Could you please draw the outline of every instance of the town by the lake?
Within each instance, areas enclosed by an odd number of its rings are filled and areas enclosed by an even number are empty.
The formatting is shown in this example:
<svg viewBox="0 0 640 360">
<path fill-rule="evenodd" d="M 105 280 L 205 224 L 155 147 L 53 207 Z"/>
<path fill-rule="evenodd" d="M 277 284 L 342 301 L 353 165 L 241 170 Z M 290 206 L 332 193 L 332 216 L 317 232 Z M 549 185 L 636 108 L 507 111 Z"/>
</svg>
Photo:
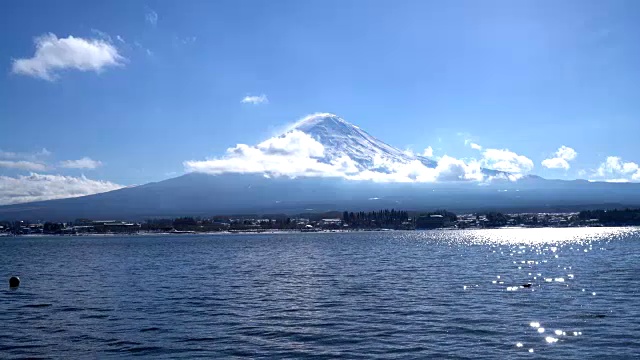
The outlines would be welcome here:
<svg viewBox="0 0 640 360">
<path fill-rule="evenodd" d="M 92 219 L 77 219 L 67 222 L 39 221 L 0 221 L 0 236 L 33 235 L 147 234 L 160 233 L 178 234 L 201 233 L 254 233 L 288 231 L 310 232 L 333 231 L 419 230 L 438 229 L 484 229 L 520 227 L 524 228 L 559 227 L 640 226 L 640 209 L 589 210 L 566 213 L 512 213 L 490 212 L 467 214 L 455 214 L 445 210 L 423 213 L 388 210 L 365 212 L 342 212 L 310 213 L 291 216 L 283 214 L 265 215 L 242 215 L 198 217 L 159 218 L 140 221 Z"/>
</svg>

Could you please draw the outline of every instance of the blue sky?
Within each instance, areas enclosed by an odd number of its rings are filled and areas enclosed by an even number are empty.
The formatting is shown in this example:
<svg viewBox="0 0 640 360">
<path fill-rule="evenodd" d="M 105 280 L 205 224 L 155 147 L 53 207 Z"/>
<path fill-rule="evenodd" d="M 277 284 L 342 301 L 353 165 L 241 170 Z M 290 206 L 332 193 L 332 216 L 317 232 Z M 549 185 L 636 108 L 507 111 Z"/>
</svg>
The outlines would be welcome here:
<svg viewBox="0 0 640 360">
<path fill-rule="evenodd" d="M 640 131 L 640 2 L 632 1 L 322 1 L 60 1 L 56 2 L 12 1 L 0 4 L 0 120 L 0 176 L 15 178 L 34 173 L 105 181 L 125 186 L 170 178 L 184 172 L 184 161 L 220 156 L 237 144 L 254 144 L 268 138 L 285 125 L 314 112 L 333 112 L 394 146 L 419 152 L 431 145 L 434 155 L 466 159 L 483 156 L 469 146 L 472 141 L 486 149 L 506 149 L 530 159 L 534 165 L 530 172 L 548 178 L 634 180 L 640 160 L 637 138 Z M 70 46 L 93 44 L 92 53 L 53 54 L 67 62 L 56 68 L 45 50 L 38 59 L 34 39 L 60 47 L 50 51 L 68 51 Z M 542 163 L 564 145 L 577 153 L 564 168 L 547 169 Z M 265 96 L 262 103 L 241 102 L 242 98 Z M 19 161 L 39 163 L 45 167 L 15 164 Z M 76 43 L 67 43 L 71 35 Z"/>
</svg>

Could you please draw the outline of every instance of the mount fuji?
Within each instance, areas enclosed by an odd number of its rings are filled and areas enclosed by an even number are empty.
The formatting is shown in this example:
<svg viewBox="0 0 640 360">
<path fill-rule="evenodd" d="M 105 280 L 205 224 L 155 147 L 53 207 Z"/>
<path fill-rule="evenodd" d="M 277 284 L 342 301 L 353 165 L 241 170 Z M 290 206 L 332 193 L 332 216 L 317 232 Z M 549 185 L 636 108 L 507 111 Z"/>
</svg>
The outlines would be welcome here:
<svg viewBox="0 0 640 360">
<path fill-rule="evenodd" d="M 434 168 L 438 167 L 438 162 L 428 157 L 401 150 L 391 146 L 367 133 L 359 127 L 348 122 L 334 114 L 324 113 L 309 116 L 296 123 L 290 130 L 297 130 L 307 134 L 322 144 L 325 149 L 325 156 L 324 161 L 329 163 L 334 160 L 346 157 L 352 159 L 360 170 L 367 170 L 387 173 L 389 169 L 379 165 L 380 159 L 385 163 L 398 164 L 409 164 L 416 161 L 429 168 Z M 481 172 L 486 176 L 508 178 L 509 174 L 503 171 L 481 168 Z"/>
<path fill-rule="evenodd" d="M 385 158 L 395 163 L 408 163 L 417 160 L 428 167 L 433 168 L 437 167 L 437 162 L 424 156 L 414 155 L 402 151 L 370 135 L 365 131 L 333 114 L 316 114 L 303 119 L 292 126 L 289 131 L 296 130 L 307 134 L 323 145 L 325 150 L 324 162 L 329 163 L 333 160 L 341 158 L 345 156 L 355 161 L 360 170 L 382 170 L 376 168 L 376 159 Z"/>
<path fill-rule="evenodd" d="M 227 154 L 222 157 L 201 161 L 185 161 L 186 168 L 192 171 L 217 175 L 225 173 L 256 173 L 272 176 L 304 177 L 308 176 L 345 178 L 351 180 L 370 180 L 380 182 L 431 182 L 454 181 L 476 181 L 520 178 L 521 174 L 512 174 L 502 171 L 483 168 L 477 162 L 471 163 L 445 156 L 437 161 L 433 159 L 396 148 L 372 136 L 362 129 L 333 114 L 321 113 L 305 117 L 285 130 L 281 135 L 266 140 L 254 146 L 241 144 L 227 150 Z"/>
<path fill-rule="evenodd" d="M 640 205 L 640 184 L 550 180 L 534 176 L 515 176 L 511 173 L 482 167 L 478 164 L 470 165 L 456 159 L 444 157 L 438 160 L 402 151 L 372 136 L 360 128 L 332 114 L 317 114 L 307 117 L 290 126 L 284 133 L 254 146 L 241 144 L 229 149 L 223 157 L 200 161 L 187 161 L 184 166 L 190 173 L 171 179 L 82 197 L 0 206 L 0 220 L 41 220 L 64 221 L 78 218 L 143 220 L 147 218 L 231 214 L 287 213 L 371 210 L 385 208 L 416 210 L 446 209 L 459 212 L 482 210 L 521 211 L 555 211 Z"/>
</svg>

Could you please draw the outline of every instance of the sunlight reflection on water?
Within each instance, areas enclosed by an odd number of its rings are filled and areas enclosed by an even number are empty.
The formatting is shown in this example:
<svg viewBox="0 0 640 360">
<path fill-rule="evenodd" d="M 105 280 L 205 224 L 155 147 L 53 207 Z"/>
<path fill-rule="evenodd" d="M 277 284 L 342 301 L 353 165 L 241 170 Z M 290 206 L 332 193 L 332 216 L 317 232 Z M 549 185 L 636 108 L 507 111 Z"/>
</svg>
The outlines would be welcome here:
<svg viewBox="0 0 640 360">
<path fill-rule="evenodd" d="M 446 231 L 441 232 L 441 240 L 456 243 L 463 242 L 469 244 L 519 245 L 511 250 L 512 254 L 523 253 L 530 251 L 538 252 L 542 250 L 539 246 L 548 245 L 543 249 L 554 253 L 565 244 L 588 246 L 591 241 L 605 239 L 609 241 L 624 237 L 638 230 L 634 228 L 578 227 L 580 228 L 555 228 L 499 229 L 466 230 Z M 432 237 L 431 233 L 423 232 L 424 237 Z M 527 246 L 536 246 L 528 249 Z M 585 247 L 584 252 L 589 251 Z"/>
<path fill-rule="evenodd" d="M 597 241 L 600 245 L 597 249 L 604 250 L 604 244 L 638 233 L 638 228 L 533 228 L 531 229 L 501 229 L 473 230 L 463 231 L 465 236 L 460 236 L 454 231 L 442 231 L 437 240 L 456 246 L 462 245 L 489 246 L 492 254 L 503 257 L 508 256 L 516 259 L 509 262 L 513 264 L 513 271 L 509 274 L 496 275 L 494 280 L 490 280 L 491 284 L 506 284 L 502 291 L 513 293 L 521 289 L 533 291 L 537 288 L 544 290 L 544 286 L 564 286 L 569 292 L 576 279 L 572 264 L 566 263 L 569 252 L 587 254 L 594 250 L 592 242 Z M 539 321 L 532 321 L 528 324 L 540 336 L 539 340 L 542 344 L 553 345 L 558 343 L 568 334 L 574 337 L 581 336 L 582 332 L 577 329 L 569 331 L 558 329 L 551 331 L 555 336 L 548 335 L 546 330 Z M 526 344 L 520 341 L 516 343 L 516 348 L 523 348 Z M 585 288 L 574 290 L 584 294 Z M 533 353 L 535 348 L 529 348 L 528 352 Z M 548 321 L 558 323 L 549 317 Z M 597 292 L 591 292 L 591 296 L 595 296 Z M 527 272 L 519 275 L 522 270 Z"/>
<path fill-rule="evenodd" d="M 25 283 L 18 291 L 0 291 L 0 349 L 15 357 L 44 357 L 64 347 L 59 357 L 76 358 L 86 349 L 95 349 L 97 355 L 132 352 L 145 358 L 202 356 L 212 358 L 313 358 L 323 353 L 327 358 L 468 358 L 472 347 L 474 358 L 494 359 L 527 357 L 568 358 L 586 354 L 598 359 L 614 352 L 622 358 L 635 358 L 633 346 L 640 348 L 640 304 L 634 291 L 640 287 L 637 255 L 640 251 L 639 228 L 565 228 L 561 229 L 516 229 L 407 232 L 213 236 L 89 238 L 75 237 L 0 239 L 0 273 L 19 272 Z"/>
</svg>

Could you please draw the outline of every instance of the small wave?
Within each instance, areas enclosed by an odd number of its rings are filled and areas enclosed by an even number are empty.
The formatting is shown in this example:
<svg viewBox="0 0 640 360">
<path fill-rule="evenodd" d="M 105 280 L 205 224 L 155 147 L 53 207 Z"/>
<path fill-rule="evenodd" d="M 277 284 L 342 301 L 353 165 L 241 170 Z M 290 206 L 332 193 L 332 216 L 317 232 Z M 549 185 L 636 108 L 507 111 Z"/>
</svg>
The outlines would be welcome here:
<svg viewBox="0 0 640 360">
<path fill-rule="evenodd" d="M 148 352 L 162 350 L 162 348 L 161 347 L 151 346 L 139 346 L 137 347 L 133 347 L 126 350 L 127 351 L 133 353 L 144 352 Z"/>
<path fill-rule="evenodd" d="M 43 304 L 29 304 L 21 306 L 24 308 L 39 308 L 48 307 L 52 306 L 52 304 L 48 304 L 47 303 Z"/>
<path fill-rule="evenodd" d="M 108 346 L 115 346 L 138 345 L 142 345 L 142 343 L 133 341 L 123 340 L 114 340 L 107 343 Z"/>
<path fill-rule="evenodd" d="M 80 318 L 83 319 L 104 319 L 109 317 L 109 315 L 103 314 L 91 314 L 87 315 L 80 315 Z"/>
<path fill-rule="evenodd" d="M 604 318 L 607 316 L 604 314 L 580 314 L 579 313 L 578 318 Z"/>
<path fill-rule="evenodd" d="M 62 312 L 70 312 L 83 311 L 84 309 L 76 307 L 69 306 L 65 306 L 65 307 L 58 308 L 57 311 Z"/>
<path fill-rule="evenodd" d="M 144 332 L 157 331 L 162 330 L 158 327 L 150 327 L 146 328 L 140 329 L 140 332 Z"/>
<path fill-rule="evenodd" d="M 198 337 L 196 338 L 190 338 L 178 340 L 178 341 L 183 343 L 198 342 L 214 342 L 218 339 L 211 337 Z"/>
</svg>

